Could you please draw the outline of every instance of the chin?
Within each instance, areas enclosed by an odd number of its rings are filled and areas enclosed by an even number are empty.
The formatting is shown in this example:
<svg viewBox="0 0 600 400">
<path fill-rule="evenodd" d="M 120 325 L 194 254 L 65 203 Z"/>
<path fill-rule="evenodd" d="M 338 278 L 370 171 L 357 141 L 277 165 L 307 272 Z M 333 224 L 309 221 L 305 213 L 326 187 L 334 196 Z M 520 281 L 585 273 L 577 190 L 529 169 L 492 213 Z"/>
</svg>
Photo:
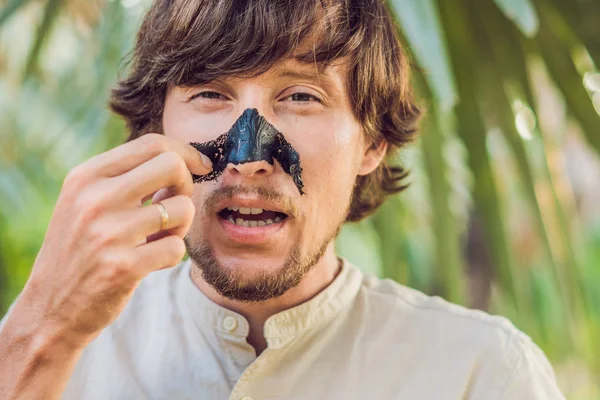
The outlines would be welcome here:
<svg viewBox="0 0 600 400">
<path fill-rule="evenodd" d="M 229 254 L 219 255 L 218 252 L 215 256 L 215 260 L 220 268 L 238 277 L 243 280 L 251 280 L 262 277 L 272 275 L 277 275 L 285 266 L 287 261 L 287 257 L 271 257 L 267 255 L 252 255 L 242 256 L 235 254 Z"/>
<path fill-rule="evenodd" d="M 221 295 L 236 301 L 249 302 L 259 302 L 279 297 L 298 284 L 319 258 L 309 259 L 301 257 L 299 247 L 294 247 L 285 255 L 270 255 L 268 250 L 260 252 L 245 250 L 237 252 L 222 252 L 219 248 L 215 249 L 207 242 L 192 243 L 186 237 L 186 244 L 190 257 L 201 271 L 203 279 Z"/>
</svg>

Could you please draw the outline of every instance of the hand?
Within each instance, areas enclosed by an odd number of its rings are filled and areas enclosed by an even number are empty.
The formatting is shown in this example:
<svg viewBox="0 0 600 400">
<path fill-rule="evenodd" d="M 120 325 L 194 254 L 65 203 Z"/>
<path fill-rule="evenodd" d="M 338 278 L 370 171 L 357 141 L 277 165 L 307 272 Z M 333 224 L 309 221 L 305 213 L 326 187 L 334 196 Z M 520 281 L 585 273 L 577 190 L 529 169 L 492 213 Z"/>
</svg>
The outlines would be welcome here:
<svg viewBox="0 0 600 400">
<path fill-rule="evenodd" d="M 204 175 L 211 171 L 210 160 L 191 146 L 160 134 L 146 134 L 139 138 L 96 156 L 73 169 L 65 180 L 44 241 L 24 290 L 14 311 L 22 310 L 28 314 L 27 321 L 44 334 L 62 337 L 77 346 L 84 346 L 92 340 L 121 313 L 142 278 L 150 272 L 174 266 L 183 258 L 186 249 L 183 240 L 192 222 L 195 211 L 191 198 L 193 187 L 191 174 Z M 160 233 L 161 215 L 157 205 L 142 206 L 152 196 L 163 204 L 168 214 L 168 223 L 164 231 Z"/>
</svg>

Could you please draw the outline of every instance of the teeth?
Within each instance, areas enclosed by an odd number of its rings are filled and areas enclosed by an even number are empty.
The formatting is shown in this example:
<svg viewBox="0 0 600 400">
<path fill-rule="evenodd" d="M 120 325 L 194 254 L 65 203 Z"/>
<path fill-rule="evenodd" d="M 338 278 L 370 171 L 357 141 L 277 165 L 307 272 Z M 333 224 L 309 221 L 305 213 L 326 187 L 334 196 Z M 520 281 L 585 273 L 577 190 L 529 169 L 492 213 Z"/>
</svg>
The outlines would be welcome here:
<svg viewBox="0 0 600 400">
<path fill-rule="evenodd" d="M 257 214 L 261 214 L 264 210 L 261 208 L 256 208 L 236 207 L 227 207 L 227 210 L 232 211 L 238 211 L 238 209 L 241 214 L 252 214 L 256 215 Z"/>
<path fill-rule="evenodd" d="M 239 226 L 250 227 L 258 227 L 267 226 L 274 223 L 280 222 L 283 219 L 280 217 L 276 217 L 273 221 L 272 219 L 264 220 L 246 220 L 242 218 L 238 218 L 234 220 L 232 216 L 228 216 L 227 220 L 232 223 Z"/>
</svg>

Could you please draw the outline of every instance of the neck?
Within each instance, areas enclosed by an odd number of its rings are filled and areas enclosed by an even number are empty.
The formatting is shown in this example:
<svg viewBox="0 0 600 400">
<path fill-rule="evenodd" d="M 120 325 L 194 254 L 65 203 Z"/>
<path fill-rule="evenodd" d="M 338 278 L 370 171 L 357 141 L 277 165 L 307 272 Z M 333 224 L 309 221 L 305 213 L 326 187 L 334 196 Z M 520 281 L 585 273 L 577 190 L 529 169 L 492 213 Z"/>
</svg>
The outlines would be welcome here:
<svg viewBox="0 0 600 400">
<path fill-rule="evenodd" d="M 245 317 L 249 321 L 250 332 L 247 340 L 255 349 L 258 356 L 267 346 L 263 333 L 264 324 L 269 317 L 283 311 L 294 307 L 311 299 L 328 286 L 335 278 L 339 272 L 339 265 L 332 240 L 323 256 L 302 279 L 299 284 L 279 297 L 262 302 L 251 304 L 226 298 L 220 294 L 202 278 L 198 268 L 192 268 L 192 279 L 197 287 L 213 302 Z"/>
</svg>

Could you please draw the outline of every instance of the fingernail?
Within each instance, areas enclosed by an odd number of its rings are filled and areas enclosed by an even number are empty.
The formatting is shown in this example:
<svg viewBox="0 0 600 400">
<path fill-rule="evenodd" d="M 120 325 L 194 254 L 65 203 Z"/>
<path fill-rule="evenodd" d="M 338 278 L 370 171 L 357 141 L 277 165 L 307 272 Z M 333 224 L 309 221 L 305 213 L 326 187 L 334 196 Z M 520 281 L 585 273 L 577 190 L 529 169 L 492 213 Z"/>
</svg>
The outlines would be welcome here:
<svg viewBox="0 0 600 400">
<path fill-rule="evenodd" d="M 202 159 L 202 161 L 203 165 L 207 168 L 212 169 L 212 163 L 210 159 L 205 155 L 203 153 L 199 153 Z"/>
</svg>

